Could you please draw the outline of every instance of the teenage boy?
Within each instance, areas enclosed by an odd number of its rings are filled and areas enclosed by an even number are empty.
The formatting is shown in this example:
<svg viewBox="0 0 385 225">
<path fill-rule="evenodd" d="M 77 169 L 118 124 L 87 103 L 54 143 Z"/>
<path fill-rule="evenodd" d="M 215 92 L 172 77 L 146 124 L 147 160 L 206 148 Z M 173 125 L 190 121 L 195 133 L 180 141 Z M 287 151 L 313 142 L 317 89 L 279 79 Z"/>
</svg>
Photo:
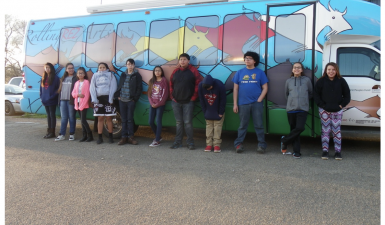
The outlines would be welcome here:
<svg viewBox="0 0 385 225">
<path fill-rule="evenodd" d="M 183 128 L 187 136 L 187 146 L 190 151 L 195 149 L 193 137 L 193 127 L 192 122 L 193 118 L 194 102 L 198 96 L 198 86 L 201 80 L 201 77 L 197 69 L 193 66 L 189 64 L 190 60 L 190 55 L 184 53 L 179 56 L 179 67 L 174 70 L 170 78 L 170 97 L 172 101 L 172 106 L 174 114 L 176 121 L 176 134 L 174 144 L 169 148 L 174 149 L 178 148 L 182 146 L 183 132 Z"/>
<path fill-rule="evenodd" d="M 212 151 L 214 144 L 214 153 L 217 153 L 221 152 L 220 146 L 222 141 L 221 139 L 221 135 L 224 118 L 225 109 L 226 103 L 226 93 L 225 86 L 220 80 L 212 78 L 212 75 L 207 75 L 199 85 L 199 97 L 203 113 L 206 120 L 206 147 L 204 151 L 208 152 Z"/>
<path fill-rule="evenodd" d="M 142 91 L 142 78 L 138 71 L 135 68 L 135 61 L 131 58 L 126 61 L 127 70 L 121 74 L 121 75 L 117 90 L 114 95 L 119 101 L 119 105 L 122 122 L 122 137 L 118 144 L 119 145 L 123 145 L 127 143 L 137 145 L 138 143 L 134 138 L 134 112 L 136 103 L 139 99 Z"/>
<path fill-rule="evenodd" d="M 249 122 L 250 114 L 251 114 L 258 141 L 257 153 L 264 153 L 266 149 L 267 145 L 265 141 L 265 136 L 263 122 L 263 100 L 265 97 L 268 90 L 268 80 L 265 73 L 256 67 L 259 63 L 259 55 L 254 52 L 246 52 L 244 55 L 244 60 L 246 67 L 238 71 L 235 75 L 232 80 L 234 82 L 233 97 L 233 102 L 234 104 L 233 109 L 234 113 L 239 113 L 240 123 L 238 131 L 238 136 L 234 143 L 237 153 L 243 152 L 243 142 L 246 135 Z"/>
</svg>

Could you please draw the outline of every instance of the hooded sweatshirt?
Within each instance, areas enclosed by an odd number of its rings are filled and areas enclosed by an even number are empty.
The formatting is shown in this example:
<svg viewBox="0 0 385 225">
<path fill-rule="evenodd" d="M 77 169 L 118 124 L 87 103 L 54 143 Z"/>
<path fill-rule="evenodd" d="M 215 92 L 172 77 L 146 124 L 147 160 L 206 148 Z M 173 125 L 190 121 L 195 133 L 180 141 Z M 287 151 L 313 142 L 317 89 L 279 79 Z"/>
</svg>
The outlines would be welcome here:
<svg viewBox="0 0 385 225">
<path fill-rule="evenodd" d="M 108 70 L 104 71 L 98 71 L 93 75 L 91 80 L 90 89 L 91 101 L 94 103 L 99 103 L 99 101 L 97 97 L 105 95 L 109 95 L 109 103 L 113 104 L 113 100 L 114 94 L 117 88 L 117 84 L 115 76 Z"/>
<path fill-rule="evenodd" d="M 351 98 L 350 93 L 350 89 L 345 79 L 341 78 L 334 77 L 333 81 L 326 77 L 322 77 L 316 82 L 315 88 L 314 99 L 317 105 L 322 108 L 328 112 L 337 112 L 341 110 L 340 106 L 344 107 L 349 104 Z"/>
<path fill-rule="evenodd" d="M 54 79 L 51 85 L 48 85 L 48 84 L 43 87 L 40 86 L 40 97 L 41 101 L 44 106 L 51 106 L 58 105 L 58 99 L 59 93 L 58 95 L 58 90 L 60 86 L 60 79 L 55 75 Z"/>
<path fill-rule="evenodd" d="M 155 105 L 157 107 L 165 105 L 169 95 L 169 90 L 168 83 L 165 77 L 162 77 L 161 81 L 156 81 L 153 83 L 151 96 L 148 96 L 149 101 L 151 106 Z"/>
<path fill-rule="evenodd" d="M 308 77 L 304 76 L 297 77 L 293 76 L 287 80 L 285 86 L 285 96 L 287 100 L 287 104 L 286 109 L 287 112 L 294 111 L 303 111 L 308 112 L 309 110 L 309 99 L 311 99 L 313 94 L 313 90 L 312 86 L 311 81 Z"/>
<path fill-rule="evenodd" d="M 223 115 L 225 113 L 226 99 L 226 93 L 225 86 L 220 80 L 212 78 L 212 75 L 207 75 L 199 85 L 199 97 L 202 109 L 206 120 L 221 120 L 221 116 L 220 118 L 219 115 Z M 208 90 L 202 87 L 203 84 L 208 84 L 212 86 L 212 89 Z"/>
</svg>

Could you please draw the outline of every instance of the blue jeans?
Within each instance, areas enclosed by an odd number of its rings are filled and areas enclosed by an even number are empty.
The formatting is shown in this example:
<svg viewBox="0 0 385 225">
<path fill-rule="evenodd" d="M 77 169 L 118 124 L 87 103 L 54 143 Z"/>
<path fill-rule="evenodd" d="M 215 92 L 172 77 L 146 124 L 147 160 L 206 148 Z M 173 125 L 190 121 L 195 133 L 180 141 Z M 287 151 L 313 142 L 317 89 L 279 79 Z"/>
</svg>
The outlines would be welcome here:
<svg viewBox="0 0 385 225">
<path fill-rule="evenodd" d="M 239 111 L 240 123 L 238 130 L 238 136 L 236 140 L 234 141 L 234 145 L 235 147 L 243 142 L 245 138 L 247 132 L 247 128 L 249 123 L 250 115 L 251 113 L 254 126 L 258 141 L 258 146 L 259 146 L 265 149 L 267 145 L 265 141 L 265 135 L 263 123 L 263 102 L 255 102 L 250 104 L 242 105 L 238 106 Z"/>
<path fill-rule="evenodd" d="M 51 106 L 45 106 L 46 111 L 47 115 L 47 118 L 48 128 L 52 128 L 51 129 L 56 127 L 56 116 L 55 114 L 56 110 L 56 106 L 58 105 L 55 105 Z"/>
<path fill-rule="evenodd" d="M 74 105 L 70 105 L 69 102 L 69 100 L 60 100 L 60 104 L 61 120 L 61 124 L 60 133 L 61 135 L 65 135 L 68 122 L 69 120 L 70 128 L 70 135 L 74 134 L 75 133 L 76 123 L 76 118 L 75 114 L 76 112 L 74 108 Z"/>
<path fill-rule="evenodd" d="M 122 138 L 134 137 L 134 115 L 135 105 L 136 105 L 135 101 L 123 102 L 119 100 L 120 113 L 122 121 Z"/>
<path fill-rule="evenodd" d="M 192 101 L 183 104 L 172 101 L 172 106 L 174 114 L 176 121 L 176 131 L 175 142 L 181 144 L 182 144 L 183 134 L 183 129 L 184 129 L 187 136 L 187 145 L 194 145 L 193 134 L 193 127 L 192 122 L 193 118 L 194 102 Z"/>
<path fill-rule="evenodd" d="M 162 124 L 162 118 L 165 106 L 166 105 L 164 105 L 157 108 L 150 107 L 149 124 L 151 127 L 156 136 L 155 140 L 158 142 L 159 142 L 161 136 Z M 155 123 L 155 117 L 156 119 L 156 126 Z"/>
</svg>

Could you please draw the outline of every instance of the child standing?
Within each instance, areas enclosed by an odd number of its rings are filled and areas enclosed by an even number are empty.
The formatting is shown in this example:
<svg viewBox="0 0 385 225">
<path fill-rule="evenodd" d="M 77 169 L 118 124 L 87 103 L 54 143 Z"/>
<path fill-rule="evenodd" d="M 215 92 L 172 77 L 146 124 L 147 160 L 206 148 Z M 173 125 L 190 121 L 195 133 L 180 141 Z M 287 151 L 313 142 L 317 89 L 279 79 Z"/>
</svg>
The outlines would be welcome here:
<svg viewBox="0 0 385 225">
<path fill-rule="evenodd" d="M 148 97 L 150 104 L 150 109 L 149 124 L 154 133 L 155 133 L 156 137 L 153 141 L 149 146 L 152 147 L 156 147 L 160 145 L 161 138 L 162 120 L 162 116 L 164 111 L 166 100 L 168 99 L 169 91 L 168 83 L 164 75 L 163 69 L 159 66 L 156 66 L 153 71 L 153 77 L 149 80 Z M 155 123 L 155 117 L 156 119 L 156 126 Z"/>
<path fill-rule="evenodd" d="M 47 115 L 47 120 L 48 124 L 47 133 L 44 137 L 46 139 L 55 137 L 56 117 L 55 113 L 58 102 L 58 91 L 60 84 L 60 79 L 56 76 L 54 66 L 50 63 L 46 63 L 44 66 L 44 71 L 41 82 L 40 89 L 40 97 L 41 101 L 45 108 Z"/>
<path fill-rule="evenodd" d="M 92 103 L 94 103 L 94 116 L 98 117 L 98 139 L 97 144 L 103 143 L 102 133 L 104 124 L 104 120 L 106 117 L 109 134 L 109 143 L 113 143 L 113 133 L 112 117 L 116 115 L 116 109 L 113 103 L 113 99 L 117 86 L 116 77 L 110 72 L 107 64 L 102 62 L 98 66 L 98 70 L 92 77 L 90 87 L 90 92 Z"/>
<path fill-rule="evenodd" d="M 89 89 L 90 85 L 85 69 L 82 67 L 80 67 L 77 72 L 77 76 L 79 80 L 74 84 L 74 88 L 72 92 L 72 95 L 74 99 L 74 106 L 75 110 L 77 110 L 81 119 L 82 130 L 83 136 L 79 141 L 80 142 L 85 142 L 83 141 L 89 142 L 93 140 L 93 137 L 92 132 L 86 119 L 87 111 L 89 107 L 90 92 Z"/>
<path fill-rule="evenodd" d="M 222 129 L 224 118 L 225 109 L 226 103 L 226 92 L 224 84 L 219 80 L 211 77 L 213 76 L 207 75 L 199 85 L 199 97 L 203 113 L 206 120 L 206 147 L 204 151 L 209 152 L 211 151 L 214 144 L 214 153 L 218 153 L 221 152 L 220 146 L 222 141 L 221 136 Z"/>
</svg>

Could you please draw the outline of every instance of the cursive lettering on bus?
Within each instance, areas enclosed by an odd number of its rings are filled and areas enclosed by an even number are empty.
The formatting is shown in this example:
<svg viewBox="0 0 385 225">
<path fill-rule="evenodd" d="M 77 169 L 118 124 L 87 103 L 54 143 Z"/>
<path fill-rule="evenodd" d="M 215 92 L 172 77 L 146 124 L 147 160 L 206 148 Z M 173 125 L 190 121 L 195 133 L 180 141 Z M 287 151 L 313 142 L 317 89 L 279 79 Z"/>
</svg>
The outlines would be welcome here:
<svg viewBox="0 0 385 225">
<path fill-rule="evenodd" d="M 111 24 L 99 25 L 94 25 L 93 22 L 90 26 L 88 34 L 88 40 L 96 39 L 98 40 L 102 38 L 107 38 L 109 34 L 113 33 L 115 31 L 112 29 L 107 27 Z"/>
<path fill-rule="evenodd" d="M 79 38 L 81 36 L 78 34 L 81 34 L 80 29 L 79 27 L 75 28 L 69 28 L 63 29 L 61 38 L 63 39 L 61 40 L 75 40 Z"/>
<path fill-rule="evenodd" d="M 51 41 L 55 41 L 53 45 L 52 43 L 52 46 L 56 46 L 59 40 L 59 36 L 56 31 L 53 31 L 52 28 L 54 27 L 55 23 L 47 23 L 41 31 L 36 31 L 30 30 L 29 29 L 27 38 L 29 43 L 33 45 L 37 44 L 37 42 Z"/>
</svg>

